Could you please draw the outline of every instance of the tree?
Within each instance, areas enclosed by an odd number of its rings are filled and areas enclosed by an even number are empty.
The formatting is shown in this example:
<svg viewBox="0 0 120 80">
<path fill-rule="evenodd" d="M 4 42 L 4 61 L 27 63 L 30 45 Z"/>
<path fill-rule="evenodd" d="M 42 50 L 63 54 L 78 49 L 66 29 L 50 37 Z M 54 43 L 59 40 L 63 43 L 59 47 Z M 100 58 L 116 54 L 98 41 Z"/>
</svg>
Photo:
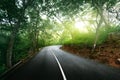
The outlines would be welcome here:
<svg viewBox="0 0 120 80">
<path fill-rule="evenodd" d="M 94 49 L 95 49 L 99 37 L 99 29 L 104 21 L 105 26 L 109 27 L 110 25 L 106 22 L 105 17 L 103 12 L 105 9 L 104 9 L 105 7 L 104 6 L 108 6 L 105 8 L 108 9 L 110 8 L 118 2 L 118 0 L 116 0 L 114 1 L 114 0 L 109 0 L 109 1 L 107 0 L 102 1 L 102 0 L 92 0 L 92 2 L 91 3 L 93 7 L 97 10 L 97 12 L 100 17 L 100 19 L 98 21 L 96 20 L 96 23 L 97 23 L 97 28 L 96 28 L 96 36 L 95 37 L 94 45 L 92 50 L 92 54 L 94 52 Z M 97 17 L 96 19 L 98 19 Z M 98 17 L 98 16 L 97 16 Z"/>
<path fill-rule="evenodd" d="M 12 1 L 6 0 L 2 0 L 4 1 L 0 1 L 0 6 L 1 12 L 4 12 L 3 14 L 1 13 L 1 18 L 0 20 L 2 21 L 0 22 L 10 26 L 10 34 L 8 46 L 7 51 L 6 57 L 7 61 L 6 59 L 7 65 L 8 68 L 12 66 L 12 60 L 11 62 L 12 58 L 12 54 L 15 38 L 16 36 L 19 31 L 20 27 L 23 21 L 24 23 L 25 19 L 25 16 L 24 18 L 25 12 L 25 10 L 30 4 L 31 3 L 33 2 L 30 0 L 28 1 L 30 2 L 23 0 L 10 0 Z M 23 3 L 20 3 L 21 2 Z"/>
</svg>

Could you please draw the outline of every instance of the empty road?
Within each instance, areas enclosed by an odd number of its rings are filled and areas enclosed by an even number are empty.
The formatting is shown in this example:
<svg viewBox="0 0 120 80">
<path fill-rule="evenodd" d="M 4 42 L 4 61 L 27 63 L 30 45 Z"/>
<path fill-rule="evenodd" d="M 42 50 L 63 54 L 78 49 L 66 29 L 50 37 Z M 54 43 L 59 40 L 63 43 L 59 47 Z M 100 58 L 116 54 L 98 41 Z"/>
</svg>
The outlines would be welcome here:
<svg viewBox="0 0 120 80">
<path fill-rule="evenodd" d="M 64 51 L 59 49 L 60 46 L 49 46 L 44 48 L 41 51 L 29 61 L 8 76 L 7 76 L 5 80 L 120 80 L 120 69 L 116 69 L 93 61 L 91 60 L 80 57 L 77 56 Z"/>
</svg>

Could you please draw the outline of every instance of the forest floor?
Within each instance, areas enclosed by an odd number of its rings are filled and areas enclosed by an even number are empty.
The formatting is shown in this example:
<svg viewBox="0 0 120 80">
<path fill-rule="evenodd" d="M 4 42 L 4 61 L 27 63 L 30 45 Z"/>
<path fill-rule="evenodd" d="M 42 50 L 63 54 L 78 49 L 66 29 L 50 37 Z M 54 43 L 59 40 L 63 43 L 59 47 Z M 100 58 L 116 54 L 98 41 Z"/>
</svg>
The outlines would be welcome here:
<svg viewBox="0 0 120 80">
<path fill-rule="evenodd" d="M 83 46 L 82 47 L 77 45 L 65 45 L 62 47 L 60 48 L 66 51 L 70 52 L 79 56 L 80 56 L 94 60 L 99 62 L 102 63 L 109 65 L 113 67 L 120 68 L 120 44 L 117 43 L 119 42 L 112 42 L 106 43 L 108 42 L 105 43 L 100 45 L 96 47 L 95 51 L 93 52 L 95 53 L 91 53 L 92 49 L 91 47 Z"/>
</svg>

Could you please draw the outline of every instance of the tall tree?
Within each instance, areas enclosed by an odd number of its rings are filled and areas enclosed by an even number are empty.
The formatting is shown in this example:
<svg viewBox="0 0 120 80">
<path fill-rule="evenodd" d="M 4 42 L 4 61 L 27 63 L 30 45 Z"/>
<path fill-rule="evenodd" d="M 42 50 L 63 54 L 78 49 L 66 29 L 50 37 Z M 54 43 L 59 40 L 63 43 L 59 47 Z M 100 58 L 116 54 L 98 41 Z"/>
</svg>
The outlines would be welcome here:
<svg viewBox="0 0 120 80">
<path fill-rule="evenodd" d="M 7 0 L 3 0 L 1 1 L 0 2 L 0 7 L 1 11 L 6 12 L 2 18 L 1 16 L 1 23 L 8 24 L 9 24 L 10 28 L 11 26 L 10 30 L 10 34 L 8 47 L 6 57 L 7 61 L 6 59 L 7 65 L 7 66 L 9 69 L 12 65 L 12 53 L 15 40 L 15 38 L 17 34 L 19 31 L 20 27 L 23 21 L 24 23 L 25 19 L 25 10 L 30 4 L 31 3 L 33 2 L 30 0 L 29 1 L 29 2 L 26 0 L 10 0 L 12 1 Z M 5 22 L 8 21 L 8 23 Z"/>
</svg>

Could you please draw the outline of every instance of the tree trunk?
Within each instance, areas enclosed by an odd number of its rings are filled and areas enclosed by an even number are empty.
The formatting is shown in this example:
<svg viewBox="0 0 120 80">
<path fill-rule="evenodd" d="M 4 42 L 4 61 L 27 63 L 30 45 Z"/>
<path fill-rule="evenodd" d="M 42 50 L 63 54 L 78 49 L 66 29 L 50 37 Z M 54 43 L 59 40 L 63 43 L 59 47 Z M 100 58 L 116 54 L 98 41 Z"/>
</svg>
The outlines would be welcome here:
<svg viewBox="0 0 120 80">
<path fill-rule="evenodd" d="M 96 7 L 98 14 L 97 16 L 99 15 L 100 16 L 100 20 L 97 22 L 97 19 L 96 19 L 97 27 L 96 27 L 96 35 L 95 35 L 95 41 L 94 41 L 94 45 L 93 45 L 92 53 L 94 53 L 94 50 L 95 50 L 97 44 L 98 38 L 99 38 L 99 29 L 101 27 L 102 23 L 104 22 L 106 26 L 108 25 L 104 17 L 104 15 L 103 15 L 103 9 L 102 9 L 102 6 L 99 6 L 96 4 Z M 97 17 L 96 17 L 97 18 Z"/>
<path fill-rule="evenodd" d="M 102 23 L 102 19 L 100 19 L 100 21 L 97 26 L 95 39 L 92 51 L 93 54 L 96 47 L 99 36 L 99 29 Z"/>
<path fill-rule="evenodd" d="M 14 32 L 11 33 L 11 34 L 9 43 L 7 51 L 7 56 L 6 54 L 7 61 L 6 59 L 7 63 L 7 67 L 9 68 L 12 67 L 12 54 L 13 48 L 15 37 Z"/>
<path fill-rule="evenodd" d="M 8 47 L 6 57 L 6 64 L 7 68 L 11 68 L 12 66 L 12 60 L 13 48 L 15 40 L 16 35 L 18 32 L 19 26 L 20 28 L 20 23 L 18 21 L 18 24 L 14 26 L 14 28 L 11 33 L 10 38 L 10 42 L 9 40 Z"/>
<path fill-rule="evenodd" d="M 106 20 L 103 14 L 103 12 L 102 7 L 101 9 L 100 7 L 98 12 L 102 19 L 105 25 L 105 26 L 109 27 L 110 26 Z"/>
</svg>

